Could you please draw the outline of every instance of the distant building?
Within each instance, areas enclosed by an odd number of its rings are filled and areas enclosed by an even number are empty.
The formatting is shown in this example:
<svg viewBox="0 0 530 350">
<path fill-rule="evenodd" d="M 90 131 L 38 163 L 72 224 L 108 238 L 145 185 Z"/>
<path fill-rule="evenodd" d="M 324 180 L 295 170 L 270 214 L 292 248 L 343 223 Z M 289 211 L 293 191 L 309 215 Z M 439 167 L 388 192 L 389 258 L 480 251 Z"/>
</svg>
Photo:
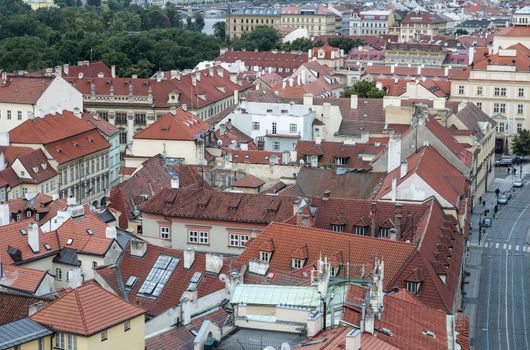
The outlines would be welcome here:
<svg viewBox="0 0 530 350">
<path fill-rule="evenodd" d="M 467 20 L 460 23 L 455 26 L 455 31 L 461 30 L 465 31 L 469 34 L 476 32 L 485 32 L 494 28 L 494 22 L 488 19 L 481 19 L 479 20 Z"/>
<path fill-rule="evenodd" d="M 366 11 L 362 11 L 358 13 L 353 12 L 350 22 L 349 35 L 375 35 L 388 34 L 389 28 L 393 26 L 395 21 L 393 11 L 387 10 L 370 10 Z"/>
<path fill-rule="evenodd" d="M 226 21 L 226 34 L 230 39 L 239 38 L 245 33 L 251 32 L 258 26 L 269 26 L 275 28 L 279 27 L 281 23 L 281 10 L 276 8 L 246 7 L 248 8 L 239 9 L 228 15 Z"/>
<path fill-rule="evenodd" d="M 417 11 L 415 10 L 408 13 L 403 19 L 400 26 L 400 30 L 399 41 L 411 41 L 416 40 L 417 36 L 422 35 L 434 35 L 445 34 L 447 20 L 434 13 L 423 11 Z"/>
</svg>

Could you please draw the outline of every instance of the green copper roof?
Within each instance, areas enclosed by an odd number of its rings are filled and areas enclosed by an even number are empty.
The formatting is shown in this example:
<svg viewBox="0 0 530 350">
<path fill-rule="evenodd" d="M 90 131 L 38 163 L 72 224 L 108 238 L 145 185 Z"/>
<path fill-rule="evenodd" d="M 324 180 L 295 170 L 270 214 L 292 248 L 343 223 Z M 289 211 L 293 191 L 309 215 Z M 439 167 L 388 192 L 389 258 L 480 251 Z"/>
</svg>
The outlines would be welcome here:
<svg viewBox="0 0 530 350">
<path fill-rule="evenodd" d="M 273 285 L 243 285 L 245 284 L 236 286 L 230 302 L 234 304 L 271 305 L 275 306 L 280 304 L 284 305 L 310 307 L 318 307 L 320 302 L 319 299 L 319 294 L 316 288 L 310 287 L 277 286 Z"/>
</svg>

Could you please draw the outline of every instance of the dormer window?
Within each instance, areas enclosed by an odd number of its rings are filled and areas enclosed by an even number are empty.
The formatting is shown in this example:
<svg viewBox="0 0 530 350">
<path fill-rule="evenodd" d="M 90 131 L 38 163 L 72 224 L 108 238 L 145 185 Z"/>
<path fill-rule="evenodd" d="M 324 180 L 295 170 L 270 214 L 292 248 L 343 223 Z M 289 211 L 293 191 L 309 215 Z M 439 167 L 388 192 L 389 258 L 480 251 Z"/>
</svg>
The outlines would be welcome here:
<svg viewBox="0 0 530 350">
<path fill-rule="evenodd" d="M 355 226 L 354 229 L 354 233 L 357 235 L 363 236 L 367 236 L 368 234 L 368 227 L 366 226 Z"/>
<path fill-rule="evenodd" d="M 388 228 L 383 227 L 379 228 L 379 237 L 382 238 L 389 238 L 389 233 L 390 229 Z"/>
<path fill-rule="evenodd" d="M 345 230 L 345 224 L 332 224 L 331 227 L 331 231 L 338 232 L 344 232 Z"/>
<path fill-rule="evenodd" d="M 340 266 L 335 266 L 337 267 L 332 266 L 331 265 L 330 270 L 331 277 L 336 277 L 338 275 L 340 268 Z"/>
<path fill-rule="evenodd" d="M 291 261 L 291 267 L 294 269 L 299 269 L 303 267 L 305 262 L 306 261 L 302 259 L 298 259 L 294 258 Z"/>
<path fill-rule="evenodd" d="M 407 291 L 414 295 L 416 295 L 419 293 L 421 285 L 421 282 L 415 282 L 407 281 L 406 283 L 406 287 Z"/>
<path fill-rule="evenodd" d="M 31 210 L 27 210 L 26 213 L 26 217 L 29 218 L 33 215 L 32 214 Z"/>
<path fill-rule="evenodd" d="M 348 159 L 343 157 L 335 157 L 334 160 L 334 164 L 337 165 L 346 165 Z"/>
<path fill-rule="evenodd" d="M 259 259 L 266 262 L 269 262 L 271 257 L 271 252 L 260 251 Z"/>
</svg>

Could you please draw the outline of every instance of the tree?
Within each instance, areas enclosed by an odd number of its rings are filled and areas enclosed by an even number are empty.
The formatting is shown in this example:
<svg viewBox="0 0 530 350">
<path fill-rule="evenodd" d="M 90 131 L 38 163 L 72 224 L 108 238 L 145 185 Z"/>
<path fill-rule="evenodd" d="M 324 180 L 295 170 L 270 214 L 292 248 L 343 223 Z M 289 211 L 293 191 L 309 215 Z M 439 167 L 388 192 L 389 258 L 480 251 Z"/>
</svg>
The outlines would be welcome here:
<svg viewBox="0 0 530 350">
<path fill-rule="evenodd" d="M 365 43 L 360 39 L 355 39 L 355 40 L 348 37 L 335 37 L 337 38 L 332 38 L 328 39 L 328 43 L 330 46 L 338 48 L 344 50 L 345 53 L 347 53 L 353 48 L 355 48 L 359 46 L 361 46 Z"/>
<path fill-rule="evenodd" d="M 216 22 L 213 26 L 214 31 L 214 35 L 224 42 L 226 41 L 226 22 L 222 21 L 218 21 L 220 22 Z"/>
<path fill-rule="evenodd" d="M 267 51 L 271 50 L 277 46 L 280 40 L 280 35 L 274 28 L 266 26 L 257 26 L 253 31 L 243 36 L 238 40 L 234 44 L 235 48 L 243 48 L 249 50 Z"/>
<path fill-rule="evenodd" d="M 346 89 L 341 93 L 341 97 L 349 97 L 352 95 L 356 95 L 361 98 L 381 98 L 385 96 L 385 92 L 377 88 L 374 81 L 364 80 L 360 80 L 350 87 Z"/>
<path fill-rule="evenodd" d="M 87 5 L 89 6 L 96 7 L 100 7 L 101 5 L 101 0 L 87 0 Z"/>
<path fill-rule="evenodd" d="M 139 15 L 125 11 L 118 11 L 113 14 L 109 24 L 109 30 L 113 32 L 134 31 L 141 31 L 141 18 Z"/>
<path fill-rule="evenodd" d="M 526 129 L 522 129 L 513 137 L 512 142 L 512 149 L 514 154 L 521 156 L 526 156 L 530 155 L 530 131 Z"/>
<path fill-rule="evenodd" d="M 463 29 L 459 29 L 455 31 L 454 34 L 457 35 L 467 35 L 470 33 L 467 30 Z"/>
<path fill-rule="evenodd" d="M 199 12 L 195 12 L 193 16 L 194 21 L 194 30 L 200 32 L 202 31 L 205 25 L 205 23 L 203 15 Z"/>
<path fill-rule="evenodd" d="M 171 3 L 167 3 L 166 6 L 165 10 L 166 14 L 170 21 L 172 27 L 178 28 L 182 28 L 183 27 L 183 23 L 182 18 L 179 11 L 178 10 L 175 6 L 175 5 Z"/>
<path fill-rule="evenodd" d="M 285 51 L 308 51 L 308 50 L 313 48 L 314 47 L 314 43 L 309 39 L 305 38 L 298 38 L 290 42 L 286 43 L 282 43 L 279 48 Z"/>
</svg>

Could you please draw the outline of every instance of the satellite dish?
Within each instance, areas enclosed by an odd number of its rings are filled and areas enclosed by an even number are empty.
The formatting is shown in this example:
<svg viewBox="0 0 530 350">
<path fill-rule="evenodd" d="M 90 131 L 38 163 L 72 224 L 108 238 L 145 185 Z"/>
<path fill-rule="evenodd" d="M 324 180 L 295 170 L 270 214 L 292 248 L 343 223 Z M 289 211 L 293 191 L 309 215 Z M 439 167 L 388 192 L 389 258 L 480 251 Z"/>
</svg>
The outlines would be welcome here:
<svg viewBox="0 0 530 350">
<path fill-rule="evenodd" d="M 287 343 L 282 343 L 281 348 L 279 349 L 284 350 L 291 350 L 291 346 Z"/>
<path fill-rule="evenodd" d="M 219 280 L 224 283 L 227 279 L 227 278 L 226 274 L 220 274 L 218 277 Z"/>
</svg>

